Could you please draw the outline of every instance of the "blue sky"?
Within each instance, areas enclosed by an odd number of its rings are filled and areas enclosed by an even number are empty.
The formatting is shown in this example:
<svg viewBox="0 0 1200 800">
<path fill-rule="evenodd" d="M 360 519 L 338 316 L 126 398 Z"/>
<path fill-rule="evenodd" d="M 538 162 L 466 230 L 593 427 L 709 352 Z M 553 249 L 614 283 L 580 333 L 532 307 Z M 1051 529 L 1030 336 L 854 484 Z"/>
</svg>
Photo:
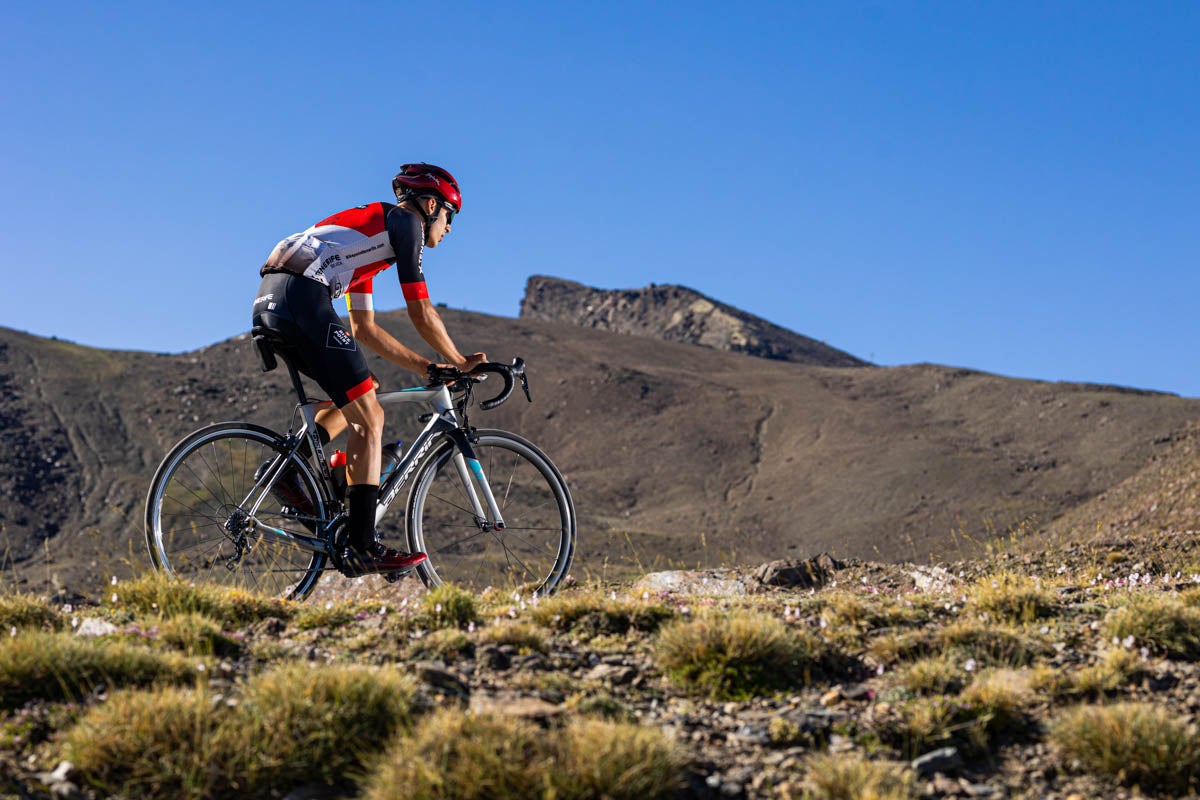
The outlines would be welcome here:
<svg viewBox="0 0 1200 800">
<path fill-rule="evenodd" d="M 880 364 L 943 363 L 1021 377 L 1113 383 L 1200 396 L 1198 302 L 1200 251 L 1200 4 L 1080 2 L 731 2 L 176 3 L 115 1 L 9 5 L 0 37 L 0 239 L 8 279 L 0 299 L 0 325 L 101 347 L 176 352 L 195 349 L 244 332 L 261 262 L 278 239 L 344 207 L 390 198 L 390 178 L 402 161 L 423 160 L 447 166 L 463 184 L 464 210 L 444 244 L 424 259 L 432 297 L 453 307 L 515 317 L 528 275 L 550 274 L 609 289 L 679 283 Z M 402 307 L 400 288 L 385 275 L 377 283 L 377 308 Z M 451 332 L 463 349 L 488 348 L 464 330 Z"/>
</svg>

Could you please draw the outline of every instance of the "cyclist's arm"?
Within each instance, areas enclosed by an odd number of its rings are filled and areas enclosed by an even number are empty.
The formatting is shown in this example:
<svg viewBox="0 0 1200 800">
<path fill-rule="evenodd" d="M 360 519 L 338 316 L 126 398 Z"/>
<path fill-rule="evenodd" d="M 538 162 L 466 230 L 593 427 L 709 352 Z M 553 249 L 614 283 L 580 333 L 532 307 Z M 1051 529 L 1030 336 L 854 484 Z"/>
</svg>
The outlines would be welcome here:
<svg viewBox="0 0 1200 800">
<path fill-rule="evenodd" d="M 414 326 L 423 339 L 438 353 L 450 363 L 465 371 L 487 360 L 485 353 L 475 353 L 469 356 L 464 356 L 455 345 L 449 335 L 441 318 L 432 302 L 428 298 L 408 299 L 407 309 Z"/>
<path fill-rule="evenodd" d="M 432 362 L 407 347 L 376 323 L 373 309 L 352 309 L 349 313 L 352 331 L 354 338 L 384 358 L 417 374 L 424 378 L 427 374 L 428 367 Z"/>
</svg>

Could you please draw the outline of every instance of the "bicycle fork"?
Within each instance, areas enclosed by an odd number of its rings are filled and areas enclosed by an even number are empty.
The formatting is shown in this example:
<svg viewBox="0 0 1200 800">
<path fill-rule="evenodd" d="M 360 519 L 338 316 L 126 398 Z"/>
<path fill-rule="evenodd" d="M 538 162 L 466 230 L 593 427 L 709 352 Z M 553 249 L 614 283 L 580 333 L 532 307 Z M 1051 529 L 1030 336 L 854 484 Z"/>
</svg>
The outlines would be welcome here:
<svg viewBox="0 0 1200 800">
<path fill-rule="evenodd" d="M 454 466 L 463 485 L 474 513 L 477 525 L 485 532 L 504 530 L 505 526 L 499 507 L 479 461 L 475 458 L 468 458 L 461 452 L 456 452 L 453 457 Z M 475 481 L 481 486 L 491 520 L 489 521 L 488 514 L 484 509 L 475 487 Z"/>
<path fill-rule="evenodd" d="M 504 531 L 505 525 L 502 514 L 489 482 L 467 436 L 460 431 L 453 437 L 458 446 L 452 458 L 455 468 L 472 508 L 476 523 L 483 532 Z M 482 488 L 483 503 L 476 489 L 476 484 Z M 484 502 L 487 507 L 485 511 Z"/>
</svg>

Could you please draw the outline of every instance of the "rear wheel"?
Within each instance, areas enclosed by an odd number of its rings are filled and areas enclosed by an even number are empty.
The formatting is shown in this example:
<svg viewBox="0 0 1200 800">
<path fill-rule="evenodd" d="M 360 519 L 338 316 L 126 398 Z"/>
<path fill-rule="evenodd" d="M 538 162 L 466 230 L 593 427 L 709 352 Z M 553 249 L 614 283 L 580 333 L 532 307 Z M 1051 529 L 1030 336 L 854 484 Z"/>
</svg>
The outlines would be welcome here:
<svg viewBox="0 0 1200 800">
<path fill-rule="evenodd" d="M 409 498 L 407 512 L 408 545 L 410 550 L 427 552 L 429 559 L 417 568 L 422 579 L 429 587 L 449 582 L 477 592 L 489 587 L 550 594 L 567 574 L 573 558 L 575 542 L 575 513 L 566 483 L 552 462 L 531 443 L 511 433 L 496 431 L 477 431 L 478 441 L 472 444 L 499 507 L 505 526 L 498 530 L 491 519 L 477 516 L 454 457 L 459 452 L 449 437 L 433 449 L 418 470 Z"/>
<path fill-rule="evenodd" d="M 258 470 L 286 449 L 283 437 L 265 428 L 247 423 L 222 423 L 194 432 L 176 445 L 159 466 L 147 496 L 145 523 L 148 549 L 155 567 L 177 578 L 251 590 L 270 596 L 301 600 L 313 589 L 324 567 L 326 556 L 256 529 L 250 523 L 249 510 L 263 492 L 256 488 Z M 326 514 L 317 482 L 308 464 L 294 458 L 286 469 L 294 471 L 292 506 L 267 491 L 254 519 L 288 532 L 311 536 Z M 306 505 L 304 515 L 293 507 Z"/>
</svg>

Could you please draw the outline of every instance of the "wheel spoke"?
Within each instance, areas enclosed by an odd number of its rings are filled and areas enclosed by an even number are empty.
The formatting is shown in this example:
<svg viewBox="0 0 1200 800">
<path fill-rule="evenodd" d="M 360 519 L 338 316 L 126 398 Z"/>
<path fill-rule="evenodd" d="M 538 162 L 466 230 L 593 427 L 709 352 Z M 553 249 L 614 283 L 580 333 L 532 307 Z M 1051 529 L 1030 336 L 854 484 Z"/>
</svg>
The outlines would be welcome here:
<svg viewBox="0 0 1200 800">
<path fill-rule="evenodd" d="M 569 567 L 574 545 L 574 515 L 566 488 L 548 460 L 522 439 L 499 432 L 481 432 L 474 448 L 505 521 L 503 529 L 491 528 L 495 521 L 477 519 L 453 459 L 453 445 L 441 445 L 418 471 L 409 510 L 409 547 L 427 551 L 431 560 L 420 572 L 427 583 L 453 582 L 477 590 L 490 586 L 533 586 L 543 593 L 552 591 Z"/>
<path fill-rule="evenodd" d="M 262 429 L 231 423 L 198 431 L 168 455 L 151 491 L 147 512 L 147 536 L 157 566 L 181 578 L 244 588 L 274 596 L 301 597 L 311 589 L 324 566 L 325 556 L 287 540 L 254 534 L 246 523 L 249 517 L 240 504 L 252 495 L 256 482 L 253 477 L 259 466 L 286 452 L 282 439 Z M 323 518 L 281 513 L 279 501 L 268 491 L 263 491 L 257 510 L 258 519 L 286 528 L 303 525 L 311 531 Z M 317 484 L 306 464 L 297 468 L 315 509 L 321 509 Z"/>
</svg>

